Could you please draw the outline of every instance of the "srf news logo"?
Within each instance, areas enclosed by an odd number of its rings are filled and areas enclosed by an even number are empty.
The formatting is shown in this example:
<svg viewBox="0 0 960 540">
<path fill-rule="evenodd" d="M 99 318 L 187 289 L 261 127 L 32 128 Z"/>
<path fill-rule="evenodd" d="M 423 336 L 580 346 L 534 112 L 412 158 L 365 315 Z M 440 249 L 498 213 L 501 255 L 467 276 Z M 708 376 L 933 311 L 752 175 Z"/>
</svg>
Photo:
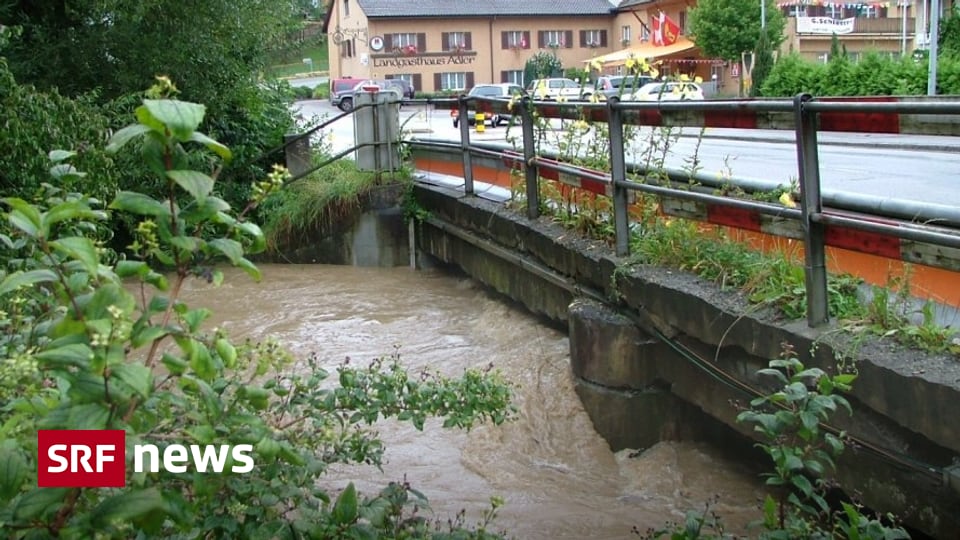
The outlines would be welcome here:
<svg viewBox="0 0 960 540">
<path fill-rule="evenodd" d="M 125 487 L 127 466 L 125 432 L 121 430 L 38 430 L 38 487 Z M 223 473 L 230 457 L 234 463 L 229 470 L 234 473 L 247 473 L 253 470 L 252 445 L 188 445 L 172 444 L 165 447 L 162 451 L 154 444 L 139 444 L 134 446 L 133 467 L 134 472 L 159 472 L 161 465 L 165 471 L 177 474 L 189 472 L 191 464 L 197 472 Z"/>
</svg>

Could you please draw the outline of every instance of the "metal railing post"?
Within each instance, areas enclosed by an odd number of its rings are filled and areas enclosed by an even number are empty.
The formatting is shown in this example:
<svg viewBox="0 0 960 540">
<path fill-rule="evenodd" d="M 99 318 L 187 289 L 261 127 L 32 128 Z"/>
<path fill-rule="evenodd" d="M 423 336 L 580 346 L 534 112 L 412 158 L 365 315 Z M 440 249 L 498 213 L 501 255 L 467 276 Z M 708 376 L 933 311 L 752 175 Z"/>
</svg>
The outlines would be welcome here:
<svg viewBox="0 0 960 540">
<path fill-rule="evenodd" d="M 523 139 L 523 149 L 527 207 L 527 216 L 531 219 L 536 219 L 540 216 L 539 184 L 539 170 L 535 162 L 536 155 L 533 114 L 530 97 L 526 96 L 518 102 L 521 118 L 521 128 Z"/>
<path fill-rule="evenodd" d="M 613 202 L 613 213 L 615 236 L 615 247 L 617 256 L 628 256 L 630 249 L 630 238 L 628 196 L 628 190 L 622 183 L 626 181 L 626 171 L 622 112 L 614 106 L 619 103 L 619 97 L 613 96 L 608 99 L 607 104 L 609 115 L 609 131 L 611 175 Z"/>
<path fill-rule="evenodd" d="M 470 195 L 474 194 L 474 188 L 472 164 L 472 156 L 469 147 L 470 143 L 469 128 L 469 124 L 466 95 L 460 95 L 458 103 L 458 119 L 460 130 L 464 180 L 465 181 L 464 188 L 465 194 Z"/>
<path fill-rule="evenodd" d="M 829 322 L 829 312 L 825 247 L 825 228 L 823 224 L 813 220 L 812 216 L 822 213 L 822 204 L 817 139 L 817 114 L 805 110 L 805 104 L 813 98 L 808 94 L 800 94 L 794 97 L 799 181 L 802 214 L 801 221 L 805 246 L 805 284 L 807 296 L 807 321 L 809 327 L 817 327 Z"/>
</svg>

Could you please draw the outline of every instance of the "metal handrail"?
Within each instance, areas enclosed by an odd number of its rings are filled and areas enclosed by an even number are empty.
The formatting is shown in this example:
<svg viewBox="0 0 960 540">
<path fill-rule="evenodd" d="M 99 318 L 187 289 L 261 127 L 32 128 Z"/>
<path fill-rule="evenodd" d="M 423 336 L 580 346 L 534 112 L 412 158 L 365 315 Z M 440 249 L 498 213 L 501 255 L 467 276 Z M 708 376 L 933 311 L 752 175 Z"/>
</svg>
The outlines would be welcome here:
<svg viewBox="0 0 960 540">
<path fill-rule="evenodd" d="M 804 267 L 808 303 L 807 322 L 813 328 L 829 322 L 826 262 L 826 226 L 835 226 L 893 237 L 901 240 L 926 243 L 943 249 L 960 249 L 960 233 L 946 227 L 918 224 L 908 220 L 917 217 L 916 208 L 896 208 L 886 215 L 868 213 L 866 208 L 845 208 L 825 207 L 820 182 L 817 136 L 820 114 L 943 115 L 960 115 L 960 100 L 923 101 L 904 98 L 865 98 L 869 101 L 850 101 L 855 98 L 814 98 L 808 94 L 800 94 L 792 100 L 776 99 L 682 101 L 678 102 L 622 102 L 614 97 L 604 103 L 537 101 L 528 96 L 518 101 L 474 96 L 461 96 L 456 99 L 432 101 L 436 108 L 457 108 L 462 118 L 466 116 L 469 101 L 484 102 L 489 110 L 520 115 L 523 132 L 523 154 L 471 144 L 467 122 L 460 122 L 461 142 L 436 147 L 458 148 L 462 153 L 466 194 L 474 194 L 472 156 L 494 157 L 520 164 L 525 169 L 527 216 L 535 219 L 539 214 L 539 183 L 542 171 L 554 171 L 602 183 L 608 187 L 612 197 L 616 252 L 619 257 L 629 255 L 629 191 L 635 191 L 716 206 L 733 208 L 797 222 L 805 248 Z M 738 125 L 738 116 L 753 113 L 780 113 L 775 124 L 763 127 L 795 131 L 799 171 L 799 208 L 723 196 L 680 187 L 678 179 L 700 181 L 708 185 L 711 179 L 677 171 L 665 171 L 668 182 L 663 185 L 628 180 L 627 172 L 646 171 L 646 167 L 628 166 L 625 159 L 623 124 L 652 125 L 650 111 L 660 114 L 681 113 L 662 125 L 705 127 L 705 114 L 721 112 L 721 121 L 733 123 L 730 127 L 751 128 Z M 610 128 L 610 172 L 590 170 L 545 158 L 536 151 L 533 133 L 534 114 L 548 118 L 588 118 L 593 121 L 608 121 Z M 960 225 L 959 215 L 940 219 L 943 225 Z M 689 113 L 706 113 L 698 118 L 688 118 Z M 870 126 L 863 126 L 863 132 L 871 132 Z M 848 124 L 837 129 L 852 130 Z M 736 184 L 736 177 L 726 182 Z"/>
</svg>

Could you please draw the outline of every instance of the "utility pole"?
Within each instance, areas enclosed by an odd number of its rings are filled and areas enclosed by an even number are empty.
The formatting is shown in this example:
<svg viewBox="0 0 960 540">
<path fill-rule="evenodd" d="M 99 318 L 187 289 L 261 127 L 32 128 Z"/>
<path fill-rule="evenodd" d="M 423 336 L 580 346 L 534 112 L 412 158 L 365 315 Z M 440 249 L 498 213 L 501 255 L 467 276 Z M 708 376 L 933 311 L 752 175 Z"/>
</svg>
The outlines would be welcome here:
<svg viewBox="0 0 960 540">
<path fill-rule="evenodd" d="M 901 47 L 901 56 L 904 57 L 907 55 L 907 8 L 908 0 L 901 0 L 900 9 L 900 15 L 902 24 Z"/>
<path fill-rule="evenodd" d="M 760 0 L 761 6 L 761 31 L 765 30 L 765 18 L 766 20 L 765 13 L 766 9 L 765 6 L 766 0 Z"/>
<path fill-rule="evenodd" d="M 927 94 L 930 96 L 936 95 L 937 76 L 938 42 L 940 11 L 940 5 L 939 0 L 931 0 L 930 27 L 930 34 L 928 80 Z"/>
</svg>

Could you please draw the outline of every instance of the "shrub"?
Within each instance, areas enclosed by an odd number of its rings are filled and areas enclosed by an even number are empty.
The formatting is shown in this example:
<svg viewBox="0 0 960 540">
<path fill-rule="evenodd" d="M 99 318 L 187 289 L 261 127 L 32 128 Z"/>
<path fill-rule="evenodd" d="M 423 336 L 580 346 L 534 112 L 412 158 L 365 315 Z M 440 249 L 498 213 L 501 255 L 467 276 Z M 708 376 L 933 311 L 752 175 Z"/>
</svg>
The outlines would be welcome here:
<svg viewBox="0 0 960 540">
<path fill-rule="evenodd" d="M 324 538 L 433 537 L 435 528 L 413 513 L 426 499 L 406 484 L 390 484 L 376 496 L 361 498 L 352 484 L 334 499 L 317 482 L 332 463 L 380 464 L 384 445 L 362 425 L 392 416 L 422 429 L 426 417 L 444 416 L 444 427 L 470 427 L 480 421 L 504 422 L 511 416 L 510 389 L 495 372 L 472 370 L 455 380 L 431 374 L 410 376 L 393 357 L 380 359 L 365 367 L 339 366 L 336 386 L 314 356 L 292 370 L 293 357 L 274 341 L 234 343 L 224 331 L 202 329 L 210 310 L 187 306 L 177 297 L 185 280 L 195 277 L 219 286 L 224 276 L 216 267 L 224 260 L 259 280 L 259 271 L 245 256 L 265 248 L 261 229 L 247 219 L 249 211 L 288 177 L 282 167 L 252 187 L 252 203 L 238 214 L 215 193 L 216 178 L 194 168 L 184 145 L 197 142 L 211 152 L 210 165 L 233 158 L 228 148 L 197 130 L 206 114 L 203 105 L 169 99 L 170 85 L 160 87 L 137 110 L 138 123 L 117 131 L 107 149 L 136 148 L 151 172 L 164 180 L 164 199 L 126 190 L 118 193 L 107 210 L 136 216 L 136 234 L 128 259 L 110 262 L 90 236 L 108 217 L 100 202 L 78 194 L 57 194 L 36 205 L 15 197 L 3 198 L 8 233 L 0 237 L 8 247 L 0 274 L 0 300 L 7 308 L 2 317 L 0 380 L 0 526 L 9 538 Z M 168 471 L 128 473 L 123 488 L 37 488 L 37 429 L 124 429 L 128 444 L 249 444 L 254 447 L 255 468 L 248 474 L 206 474 L 191 468 L 181 475 Z M 478 530 L 469 530 L 452 520 L 449 538 L 495 538 L 484 529 L 502 503 L 494 499 Z M 78 156 L 75 152 L 55 151 L 48 156 L 59 166 Z"/>
</svg>

